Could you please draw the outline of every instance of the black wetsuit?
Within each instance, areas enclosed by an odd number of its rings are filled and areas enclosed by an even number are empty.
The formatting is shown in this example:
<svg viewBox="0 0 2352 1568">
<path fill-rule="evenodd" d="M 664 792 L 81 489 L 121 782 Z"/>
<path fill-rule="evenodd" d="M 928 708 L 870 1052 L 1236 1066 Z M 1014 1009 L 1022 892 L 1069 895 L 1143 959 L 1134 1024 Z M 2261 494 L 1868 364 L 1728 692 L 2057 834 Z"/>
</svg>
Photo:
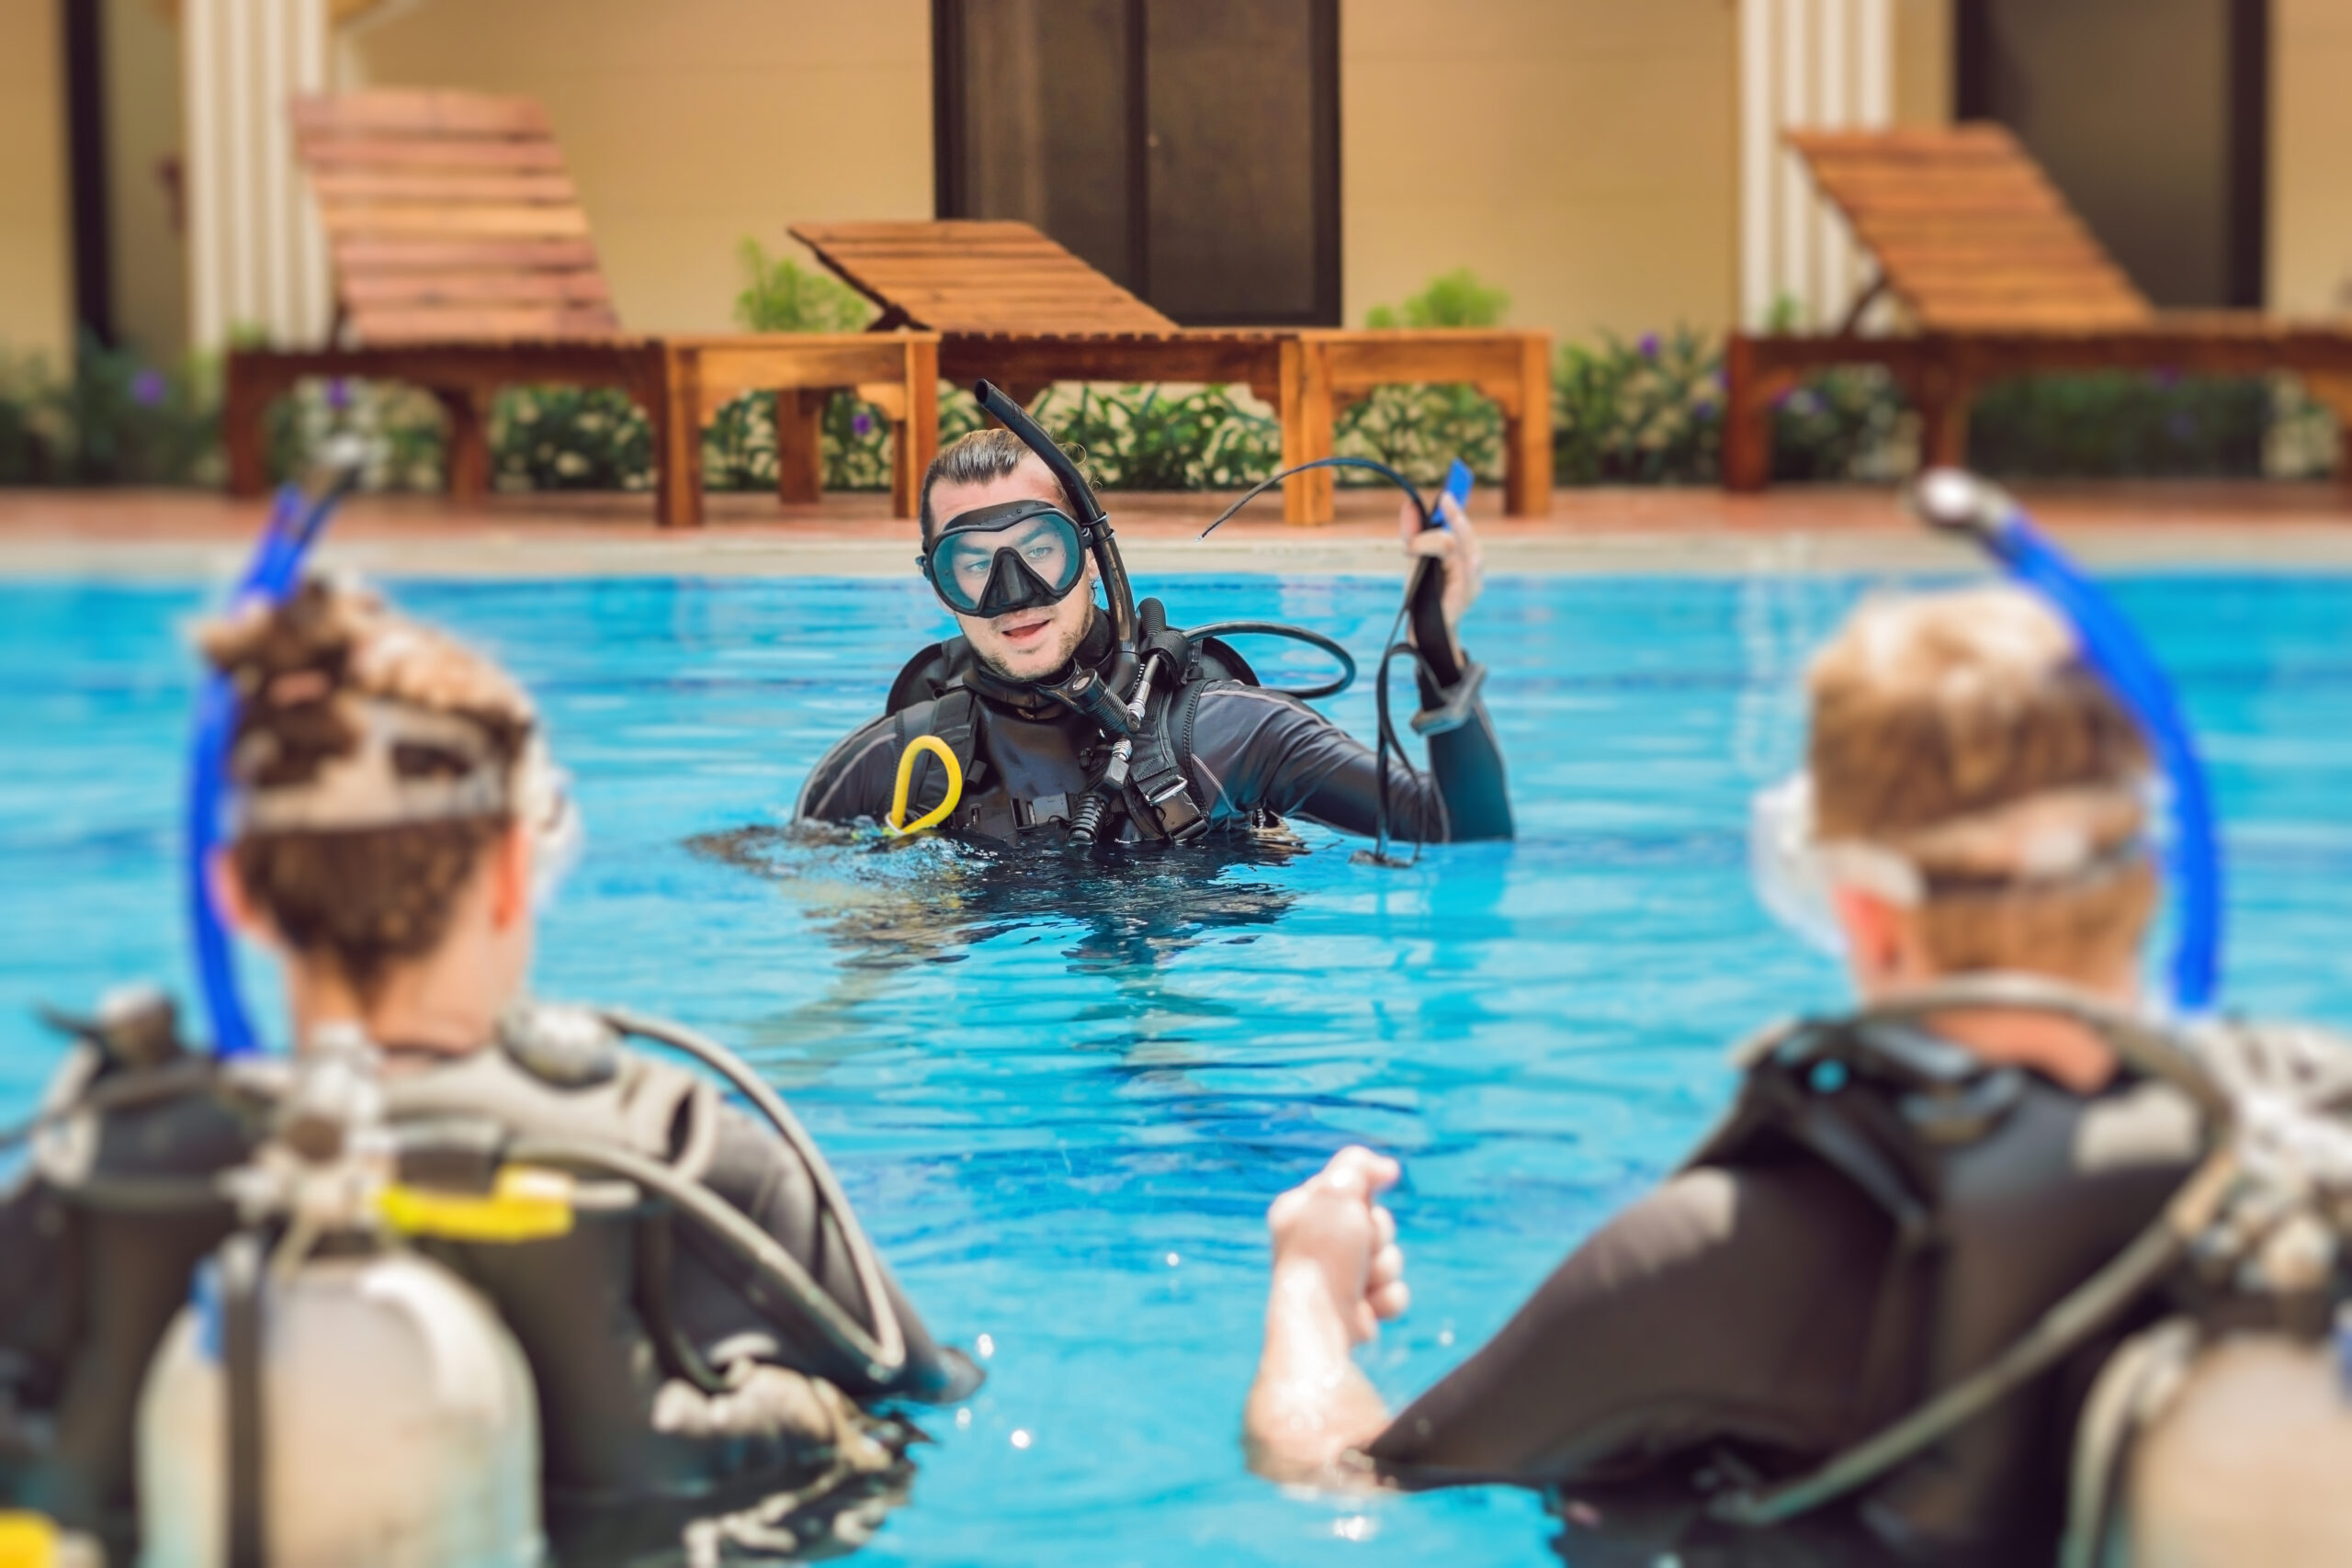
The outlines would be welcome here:
<svg viewBox="0 0 2352 1568">
<path fill-rule="evenodd" d="M 1694 1478 L 1788 1474 L 1825 1461 L 1983 1364 L 2152 1222 L 2197 1155 L 2196 1119 L 2170 1089 L 2132 1081 L 2086 1099 L 2009 1068 L 1996 1087 L 2011 1100 L 1973 1141 L 1914 1140 L 1901 1100 L 1857 1084 L 1818 1098 L 1840 1124 L 1857 1128 L 1880 1173 L 1838 1168 L 1775 1120 L 1735 1122 L 1685 1168 L 1577 1247 L 1490 1342 L 1397 1416 L 1368 1450 L 1382 1471 L 1407 1486 L 1498 1480 L 1653 1502 L 1662 1489 L 1695 1497 Z M 1867 1539 L 1871 1562 L 1891 1551 L 1937 1562 L 2046 1561 L 2062 1513 L 2071 1415 L 2096 1350 L 2023 1390 L 1877 1484 L 1822 1529 Z M 1924 1203 L 1908 1224 L 1889 1211 L 1888 1192 L 1910 1187 Z"/>
<path fill-rule="evenodd" d="M 944 693 L 969 692 L 976 760 L 953 829 L 1000 840 L 1062 819 L 1097 775 L 1102 732 L 1090 719 L 978 665 L 959 639 L 917 659 L 895 687 L 889 712 L 837 743 L 811 772 L 795 812 L 801 818 L 838 822 L 883 818 L 890 807 L 898 768 L 909 740 L 937 728 L 937 702 Z M 1238 657 L 1212 640 L 1192 678 L 1168 693 L 1164 710 L 1177 765 L 1211 827 L 1249 826 L 1272 817 L 1299 817 L 1351 833 L 1371 835 L 1380 827 L 1380 769 L 1373 750 L 1302 701 L 1261 688 Z M 1392 761 L 1387 768 L 1387 830 L 1401 840 L 1432 842 L 1509 838 L 1512 828 L 1499 746 L 1483 705 L 1471 702 L 1469 722 L 1430 737 L 1426 775 Z M 1134 667 L 1098 615 L 1077 656 L 1124 692 Z M 910 816 L 944 797 L 940 770 L 921 767 Z M 1123 837 L 1144 837 L 1130 815 Z M 1424 681 L 1423 704 L 1443 700 Z"/>
</svg>

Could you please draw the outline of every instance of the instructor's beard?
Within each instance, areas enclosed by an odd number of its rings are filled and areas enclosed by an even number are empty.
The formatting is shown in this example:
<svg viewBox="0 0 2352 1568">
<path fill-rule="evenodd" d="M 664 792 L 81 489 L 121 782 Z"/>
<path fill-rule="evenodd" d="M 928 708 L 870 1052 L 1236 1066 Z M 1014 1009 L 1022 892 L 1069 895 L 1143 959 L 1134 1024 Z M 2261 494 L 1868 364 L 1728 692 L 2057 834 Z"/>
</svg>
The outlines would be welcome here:
<svg viewBox="0 0 2352 1568">
<path fill-rule="evenodd" d="M 1001 629 L 1035 622 L 1041 611 L 1034 608 L 989 618 L 959 615 L 956 617 L 977 659 L 994 674 L 1013 682 L 1033 682 L 1058 673 L 1069 665 L 1084 638 L 1094 614 L 1091 591 L 1093 577 L 1090 571 L 1050 608 L 1048 624 L 1034 641 L 1015 645 Z"/>
</svg>

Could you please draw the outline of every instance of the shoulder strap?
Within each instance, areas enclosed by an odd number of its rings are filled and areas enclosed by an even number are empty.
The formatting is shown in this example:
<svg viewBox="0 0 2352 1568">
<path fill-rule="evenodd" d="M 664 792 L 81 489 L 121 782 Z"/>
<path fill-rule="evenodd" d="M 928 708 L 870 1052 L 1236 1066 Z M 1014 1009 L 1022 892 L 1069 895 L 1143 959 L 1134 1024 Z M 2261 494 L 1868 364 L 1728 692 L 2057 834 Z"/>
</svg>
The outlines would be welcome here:
<svg viewBox="0 0 2352 1568">
<path fill-rule="evenodd" d="M 972 663 L 969 643 L 959 636 L 930 645 L 910 658 L 894 679 L 885 704 L 885 714 L 896 714 L 921 702 L 940 697 Z"/>
</svg>

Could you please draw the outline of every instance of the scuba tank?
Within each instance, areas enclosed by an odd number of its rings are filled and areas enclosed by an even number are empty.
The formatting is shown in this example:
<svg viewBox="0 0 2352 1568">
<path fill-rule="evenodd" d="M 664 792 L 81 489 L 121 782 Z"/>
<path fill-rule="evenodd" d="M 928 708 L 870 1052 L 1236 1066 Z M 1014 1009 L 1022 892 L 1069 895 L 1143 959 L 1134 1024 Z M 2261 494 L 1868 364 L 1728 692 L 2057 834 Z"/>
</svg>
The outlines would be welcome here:
<svg viewBox="0 0 2352 1568">
<path fill-rule="evenodd" d="M 2352 1206 L 2352 1045 L 2314 1030 L 2227 1024 L 2198 1031 L 2195 1055 L 2232 1101 L 2229 1184 L 2188 1245 L 2188 1276 L 2175 1314 L 2120 1345 L 2104 1364 L 2076 1429 L 2065 1568 L 2211 1568 L 2251 1562 L 2291 1567 L 2352 1562 L 2352 1508 L 2336 1501 L 2352 1461 L 2352 1296 L 2344 1268 Z"/>
<path fill-rule="evenodd" d="M 398 1231 L 521 1240 L 569 1226 L 569 1198 L 561 1178 L 505 1176 L 487 1198 L 401 1184 L 364 1043 L 299 1064 L 273 1136 L 221 1181 L 245 1221 L 199 1269 L 193 1291 L 149 1363 L 137 1419 L 138 1501 L 144 1562 L 155 1568 L 364 1562 L 491 1568 L 543 1560 L 537 1393 L 521 1348 L 489 1304 L 444 1266 L 405 1248 Z"/>
</svg>

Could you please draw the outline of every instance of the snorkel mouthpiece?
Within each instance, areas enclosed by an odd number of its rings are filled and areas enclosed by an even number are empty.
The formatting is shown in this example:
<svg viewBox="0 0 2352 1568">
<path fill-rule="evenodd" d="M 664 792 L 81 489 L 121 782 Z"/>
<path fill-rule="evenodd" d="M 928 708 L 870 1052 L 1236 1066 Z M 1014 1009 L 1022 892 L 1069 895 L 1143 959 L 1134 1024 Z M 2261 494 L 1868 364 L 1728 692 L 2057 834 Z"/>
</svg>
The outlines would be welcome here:
<svg viewBox="0 0 2352 1568">
<path fill-rule="evenodd" d="M 2192 1015 L 2211 1010 L 2218 987 L 2222 941 L 2222 864 L 2210 784 L 2174 687 L 2133 626 L 2072 561 L 2037 531 L 2009 494 L 1962 469 L 1938 468 L 1923 475 L 1913 490 L 1913 505 L 1928 525 L 1970 537 L 2003 566 L 2014 581 L 2042 597 L 2073 626 L 2086 660 L 2137 717 L 2154 751 L 2166 782 L 2170 820 L 2169 869 L 2179 897 L 2178 931 L 2170 965 L 2174 1004 Z"/>
<path fill-rule="evenodd" d="M 186 797 L 186 895 L 195 961 L 217 1056 L 250 1054 L 258 1044 L 239 988 L 229 931 L 210 883 L 210 863 L 221 842 L 230 749 L 237 717 L 236 694 L 226 676 L 216 672 L 205 679 L 198 693 Z M 232 605 L 282 604 L 299 579 L 302 562 L 341 499 L 357 483 L 365 453 L 355 442 L 329 443 L 309 491 L 291 481 L 278 491 L 260 538 L 232 594 Z"/>
<path fill-rule="evenodd" d="M 1104 586 L 1116 638 L 1122 647 L 1133 647 L 1136 639 L 1136 614 L 1132 588 L 1114 540 L 1108 517 L 1078 468 L 1021 405 L 984 378 L 974 383 L 972 393 L 980 407 L 1035 454 L 1057 480 L 1078 515 L 1085 544 L 1094 558 Z"/>
</svg>

